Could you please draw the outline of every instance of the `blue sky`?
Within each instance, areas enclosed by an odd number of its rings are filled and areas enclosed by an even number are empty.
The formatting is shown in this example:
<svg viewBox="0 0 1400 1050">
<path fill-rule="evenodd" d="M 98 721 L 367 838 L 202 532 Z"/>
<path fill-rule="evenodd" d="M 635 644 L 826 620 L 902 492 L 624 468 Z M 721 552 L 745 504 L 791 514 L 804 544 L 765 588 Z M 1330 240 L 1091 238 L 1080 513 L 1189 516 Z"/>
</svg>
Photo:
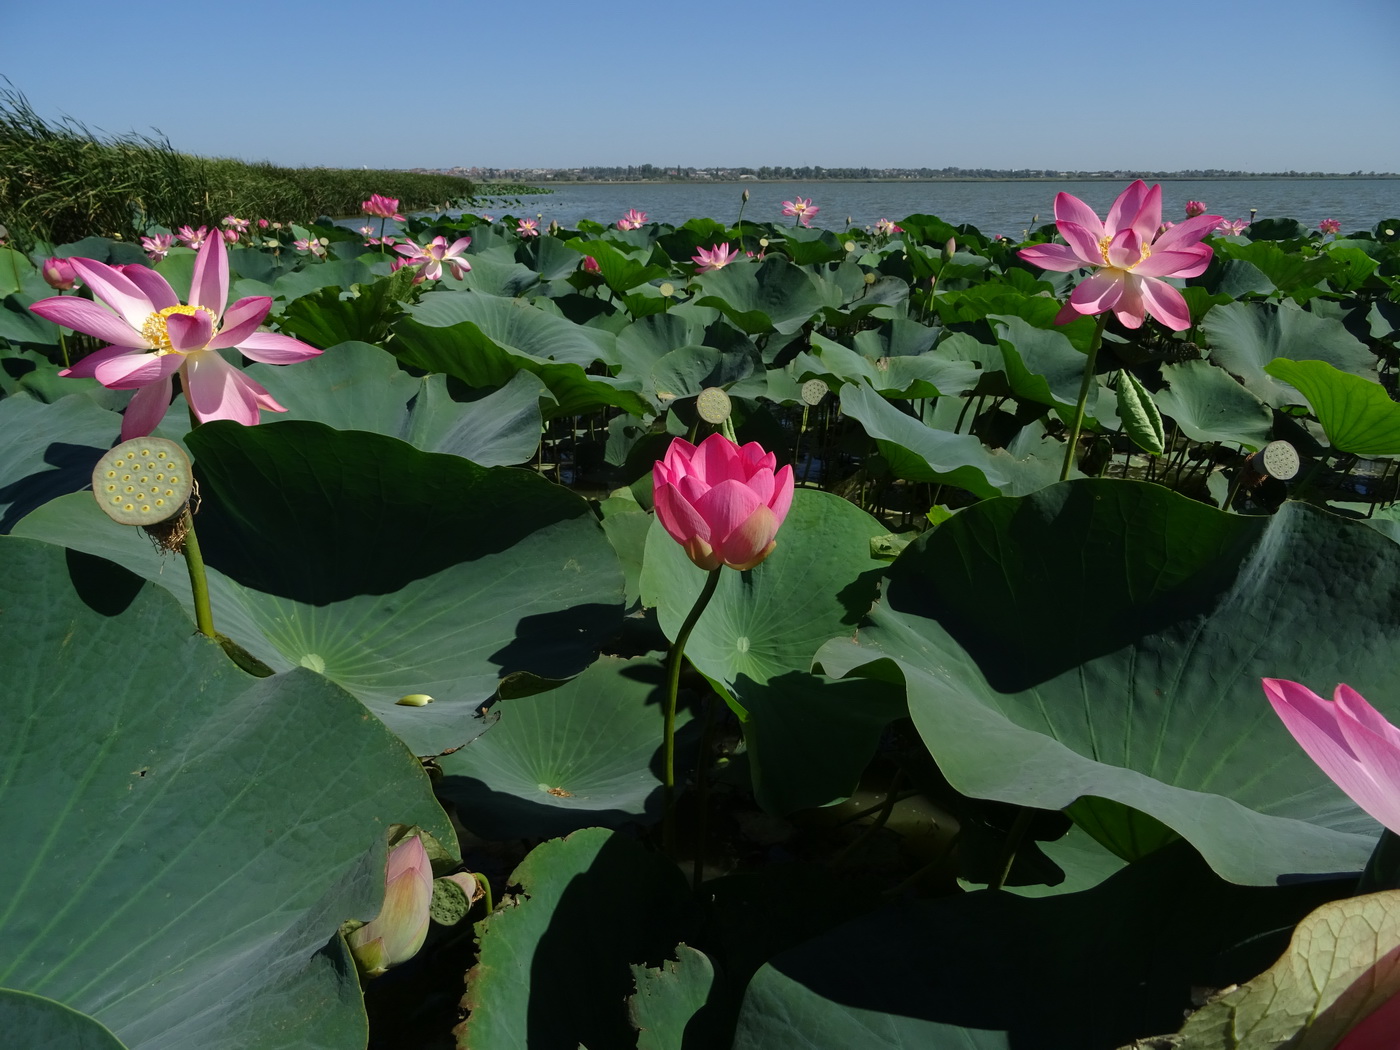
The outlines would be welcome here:
<svg viewBox="0 0 1400 1050">
<path fill-rule="evenodd" d="M 462 2 L 458 0 L 229 0 L 224 3 L 88 0 L 41 3 L 0 0 L 6 41 L 0 69 L 45 117 L 69 116 L 108 132 L 160 130 L 182 151 L 292 165 L 562 167 L 594 164 L 899 166 L 1400 171 L 1400 4 L 1393 0 L 1181 0 L 1175 3 L 1021 0 L 813 0 L 803 3 L 719 0 L 674 4 L 573 0 Z"/>
</svg>

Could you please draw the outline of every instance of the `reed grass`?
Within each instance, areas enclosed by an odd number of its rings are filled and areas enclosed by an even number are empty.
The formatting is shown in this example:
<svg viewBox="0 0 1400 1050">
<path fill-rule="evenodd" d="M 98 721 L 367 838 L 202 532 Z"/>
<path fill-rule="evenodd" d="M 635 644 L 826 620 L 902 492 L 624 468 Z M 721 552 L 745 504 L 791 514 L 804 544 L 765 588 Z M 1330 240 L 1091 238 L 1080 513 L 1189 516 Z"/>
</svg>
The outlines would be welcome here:
<svg viewBox="0 0 1400 1050">
<path fill-rule="evenodd" d="M 225 215 L 305 223 L 323 215 L 340 216 L 359 214 L 361 202 L 376 193 L 400 199 L 403 209 L 420 210 L 471 200 L 475 187 L 461 177 L 388 170 L 293 168 L 221 158 L 200 157 L 176 151 L 166 139 L 141 134 L 101 135 L 70 117 L 51 122 L 38 114 L 19 90 L 0 85 L 0 219 L 17 248 L 30 251 L 36 243 L 65 244 L 95 234 L 135 241 L 153 224 L 171 229 L 184 224 L 216 226 Z"/>
</svg>

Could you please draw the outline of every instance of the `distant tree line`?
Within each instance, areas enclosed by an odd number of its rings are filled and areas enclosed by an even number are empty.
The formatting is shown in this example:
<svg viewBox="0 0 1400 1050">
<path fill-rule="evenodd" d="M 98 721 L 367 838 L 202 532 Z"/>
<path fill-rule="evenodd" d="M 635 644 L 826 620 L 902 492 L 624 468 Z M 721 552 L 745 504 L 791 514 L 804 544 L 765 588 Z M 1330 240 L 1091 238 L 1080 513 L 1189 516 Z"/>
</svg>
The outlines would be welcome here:
<svg viewBox="0 0 1400 1050">
<path fill-rule="evenodd" d="M 707 167 L 647 165 L 586 166 L 574 168 L 456 168 L 453 172 L 481 181 L 507 180 L 528 182 L 555 181 L 607 182 L 684 180 L 723 181 L 750 178 L 761 180 L 921 180 L 1014 179 L 1121 179 L 1128 178 L 1161 179 L 1394 177 L 1396 173 L 1368 171 L 1337 172 L 1305 171 L 1256 172 L 1227 169 L 1181 169 L 1172 171 L 1123 169 L 1107 170 L 1013 169 L 951 167 L 888 168 L 801 166 L 718 166 Z"/>
</svg>

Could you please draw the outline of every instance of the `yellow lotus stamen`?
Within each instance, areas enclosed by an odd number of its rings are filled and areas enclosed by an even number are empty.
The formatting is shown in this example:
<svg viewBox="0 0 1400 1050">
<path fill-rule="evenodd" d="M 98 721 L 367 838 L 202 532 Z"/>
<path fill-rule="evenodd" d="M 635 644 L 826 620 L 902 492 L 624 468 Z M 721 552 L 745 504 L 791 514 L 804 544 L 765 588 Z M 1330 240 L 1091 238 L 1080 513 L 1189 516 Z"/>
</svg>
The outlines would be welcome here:
<svg viewBox="0 0 1400 1050">
<path fill-rule="evenodd" d="M 181 304 L 165 308 L 148 316 L 142 328 L 142 333 L 151 344 L 158 355 L 177 352 L 170 342 L 167 330 L 167 319 L 172 313 L 190 316 L 203 312 L 209 316 L 211 325 L 217 323 L 217 318 L 212 311 L 205 307 Z"/>
</svg>

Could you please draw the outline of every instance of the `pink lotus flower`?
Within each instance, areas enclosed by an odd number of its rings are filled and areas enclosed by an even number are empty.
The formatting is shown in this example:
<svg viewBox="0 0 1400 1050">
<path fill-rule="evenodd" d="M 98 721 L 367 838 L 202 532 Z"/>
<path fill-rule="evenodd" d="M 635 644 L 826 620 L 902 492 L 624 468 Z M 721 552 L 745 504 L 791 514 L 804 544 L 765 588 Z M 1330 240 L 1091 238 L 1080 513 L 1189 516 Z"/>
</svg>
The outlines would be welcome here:
<svg viewBox="0 0 1400 1050">
<path fill-rule="evenodd" d="M 904 232 L 903 229 L 892 221 L 885 218 L 880 218 L 875 225 L 875 230 L 877 234 L 885 236 L 890 236 L 896 233 Z"/>
<path fill-rule="evenodd" d="M 141 237 L 141 246 L 147 253 L 152 262 L 157 262 L 165 257 L 175 240 L 174 235 L 167 233 Z"/>
<path fill-rule="evenodd" d="M 257 224 L 260 229 L 264 229 L 268 228 L 269 224 L 269 220 L 265 218 L 260 218 L 257 220 Z"/>
<path fill-rule="evenodd" d="M 591 274 L 598 274 L 602 271 L 596 258 L 590 255 L 585 255 L 580 267 L 583 272 Z"/>
<path fill-rule="evenodd" d="M 368 201 L 362 202 L 362 211 L 371 216 L 400 221 L 404 221 L 404 216 L 398 212 L 400 201 L 396 199 L 373 194 Z"/>
<path fill-rule="evenodd" d="M 1233 220 L 1226 220 L 1222 219 L 1216 227 L 1214 232 L 1221 235 L 1239 235 L 1243 234 L 1250 224 L 1248 220 L 1241 219 Z"/>
<path fill-rule="evenodd" d="M 460 280 L 471 268 L 470 264 L 462 255 L 471 242 L 470 236 L 460 237 L 449 246 L 446 237 L 439 235 L 422 248 L 411 240 L 396 247 L 395 251 L 409 259 L 409 264 L 423 267 L 422 277 L 427 280 L 439 280 L 442 275 L 442 267 L 445 262 L 454 278 Z"/>
<path fill-rule="evenodd" d="M 176 231 L 176 238 L 187 247 L 198 250 L 203 244 L 209 233 L 207 227 L 202 225 L 196 230 L 185 224 Z"/>
<path fill-rule="evenodd" d="M 222 236 L 225 242 L 229 244 L 233 244 L 238 242 L 240 234 L 239 230 L 232 228 L 222 230 Z"/>
<path fill-rule="evenodd" d="M 386 864 L 384 901 L 378 917 L 348 934 L 347 942 L 361 970 L 368 976 L 377 976 L 393 966 L 412 958 L 423 945 L 429 928 L 433 881 L 431 866 L 420 837 L 415 835 L 402 841 L 390 851 Z"/>
<path fill-rule="evenodd" d="M 1185 208 L 1185 214 L 1188 219 L 1202 215 L 1206 212 L 1206 203 L 1199 201 L 1191 200 L 1186 203 Z"/>
<path fill-rule="evenodd" d="M 56 290 L 61 291 L 72 289 L 77 280 L 78 275 L 71 262 L 65 258 L 48 258 L 41 268 L 41 274 L 46 283 Z"/>
<path fill-rule="evenodd" d="M 218 349 L 235 347 L 252 360 L 270 364 L 288 364 L 319 355 L 322 351 L 282 334 L 258 330 L 272 305 L 271 297 L 246 297 L 225 308 L 229 287 L 227 250 L 221 238 L 207 238 L 196 259 L 188 305 L 183 305 L 167 281 L 153 270 L 136 265 L 121 269 L 89 259 L 70 260 L 79 276 L 105 306 L 79 297 L 54 297 L 35 302 L 30 308 L 42 317 L 110 344 L 59 373 L 63 376 L 91 377 L 110 389 L 136 389 L 123 419 L 121 440 L 147 435 L 160 423 L 171 400 L 173 374 L 179 371 L 187 400 L 198 422 L 231 418 L 245 425 L 257 424 L 260 410 L 285 411 L 262 386 L 225 361 Z"/>
<path fill-rule="evenodd" d="M 1272 707 L 1311 759 L 1361 808 L 1392 831 L 1400 835 L 1400 732 L 1348 685 L 1338 684 L 1330 703 L 1296 682 L 1265 678 L 1261 682 Z"/>
<path fill-rule="evenodd" d="M 538 221 L 525 219 L 518 221 L 517 230 L 518 235 L 522 238 L 528 238 L 539 236 Z"/>
<path fill-rule="evenodd" d="M 241 232 L 247 230 L 251 224 L 250 220 L 242 219 L 230 214 L 225 216 L 221 221 L 224 227 L 237 230 Z"/>
<path fill-rule="evenodd" d="M 742 571 L 751 569 L 765 559 L 776 545 L 776 534 L 790 508 L 795 484 L 791 465 L 775 472 L 776 458 L 754 441 L 739 447 L 721 434 L 712 434 L 697 447 L 682 438 L 674 438 L 663 460 L 654 465 L 653 477 L 656 514 L 664 529 L 681 545 L 692 562 L 708 572 L 723 564 Z"/>
<path fill-rule="evenodd" d="M 320 240 L 314 237 L 310 237 L 303 239 L 298 239 L 293 242 L 296 249 L 300 251 L 309 251 L 313 256 L 320 257 L 324 257 L 327 253 L 325 245 L 322 244 Z"/>
<path fill-rule="evenodd" d="M 794 201 L 784 201 L 782 212 L 783 216 L 795 216 L 804 227 L 810 227 L 811 219 L 815 214 L 821 210 L 818 206 L 813 205 L 810 198 L 797 197 Z"/>
<path fill-rule="evenodd" d="M 1112 206 L 1105 222 L 1085 203 L 1068 193 L 1058 193 L 1055 204 L 1057 227 L 1067 245 L 1045 244 L 1019 250 L 1021 258 L 1044 269 L 1068 272 L 1087 266 L 1096 271 L 1079 283 L 1054 321 L 1061 325 L 1082 316 L 1112 311 L 1125 328 L 1140 328 L 1147 313 L 1174 331 L 1190 328 L 1190 314 L 1181 292 L 1159 278 L 1197 276 L 1205 270 L 1213 250 L 1199 241 L 1219 223 L 1222 217 L 1203 215 L 1191 218 L 1161 234 L 1161 186 L 1148 187 L 1139 179 L 1123 190 Z"/>
<path fill-rule="evenodd" d="M 1339 235 L 1341 231 L 1341 222 L 1338 220 L 1328 218 L 1321 221 L 1318 225 L 1318 230 L 1324 234 Z"/>
<path fill-rule="evenodd" d="M 358 228 L 358 232 L 359 232 L 366 237 L 372 237 L 375 231 L 374 227 L 371 225 L 365 225 Z"/>
<path fill-rule="evenodd" d="M 1400 1029 L 1400 994 L 1394 994 L 1358 1024 L 1336 1045 L 1335 1050 L 1395 1050 L 1397 1033 Z"/>
<path fill-rule="evenodd" d="M 647 222 L 647 213 L 634 209 L 630 209 L 623 218 L 618 220 L 617 227 L 622 230 L 639 229 Z"/>
<path fill-rule="evenodd" d="M 692 261 L 698 265 L 697 273 L 703 273 L 722 268 L 738 258 L 738 251 L 732 249 L 727 243 L 723 245 L 712 245 L 711 249 L 698 248 L 696 255 L 692 256 Z"/>
</svg>

